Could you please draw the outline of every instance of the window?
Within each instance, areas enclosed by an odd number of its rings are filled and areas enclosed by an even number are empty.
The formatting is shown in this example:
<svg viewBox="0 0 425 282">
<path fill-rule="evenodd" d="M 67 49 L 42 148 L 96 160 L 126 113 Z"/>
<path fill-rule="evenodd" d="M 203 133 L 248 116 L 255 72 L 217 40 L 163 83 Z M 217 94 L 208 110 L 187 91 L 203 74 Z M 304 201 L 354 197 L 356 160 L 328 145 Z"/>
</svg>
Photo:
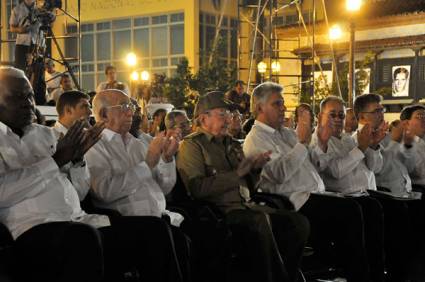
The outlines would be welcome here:
<svg viewBox="0 0 425 282">
<path fill-rule="evenodd" d="M 167 28 L 166 26 L 156 27 L 152 28 L 152 46 L 156 46 L 152 49 L 152 56 L 166 56 L 168 53 L 168 45 Z"/>
<path fill-rule="evenodd" d="M 170 44 L 171 50 L 171 54 L 182 54 L 184 50 L 184 25 L 182 24 L 178 24 L 180 25 L 176 25 L 170 26 L 170 34 L 171 46 Z"/>
<path fill-rule="evenodd" d="M 152 73 L 165 74 L 170 77 L 176 68 L 176 64 L 184 55 L 184 13 L 175 13 L 171 14 L 138 17 L 90 23 L 85 23 L 81 25 L 82 37 L 81 43 L 82 57 L 82 87 L 87 90 L 94 90 L 99 83 L 105 80 L 104 69 L 109 65 L 114 65 L 117 69 L 117 75 L 120 80 L 128 83 L 130 72 L 131 71 L 124 61 L 126 55 L 130 52 L 135 52 L 139 59 L 138 63 L 138 67 L 144 70 L 148 70 Z M 65 42 L 65 51 L 66 57 L 78 58 L 78 48 L 77 39 L 67 39 Z M 78 26 L 74 25 L 68 25 L 66 30 L 68 35 L 76 35 Z"/>
<path fill-rule="evenodd" d="M 219 46 L 223 47 L 219 51 L 220 57 L 229 64 L 237 63 L 236 62 L 238 54 L 237 44 L 238 40 L 237 35 L 238 22 L 236 18 L 223 17 L 220 28 L 219 34 L 223 44 Z M 200 48 L 200 65 L 205 64 L 208 60 L 209 55 L 213 47 L 214 42 L 216 35 L 217 30 L 220 19 L 220 15 L 213 15 L 205 13 L 200 13 L 200 40 L 199 44 Z"/>
</svg>

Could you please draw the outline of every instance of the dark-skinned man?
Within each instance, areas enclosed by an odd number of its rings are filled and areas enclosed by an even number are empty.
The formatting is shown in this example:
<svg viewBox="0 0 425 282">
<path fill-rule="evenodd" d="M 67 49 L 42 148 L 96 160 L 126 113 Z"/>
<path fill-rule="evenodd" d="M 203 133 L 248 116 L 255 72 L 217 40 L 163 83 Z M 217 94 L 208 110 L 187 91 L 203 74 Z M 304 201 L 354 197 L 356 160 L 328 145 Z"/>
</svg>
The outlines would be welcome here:
<svg viewBox="0 0 425 282">
<path fill-rule="evenodd" d="M 76 191 L 71 177 L 61 170 L 68 162 L 79 163 L 88 149 L 97 142 L 103 129 L 103 123 L 86 130 L 84 121 L 76 121 L 58 141 L 53 131 L 49 128 L 31 123 L 34 115 L 33 91 L 23 72 L 13 68 L 0 68 L 0 148 L 0 191 L 2 191 L 0 198 L 0 219 L 10 230 L 16 241 L 16 248 L 20 269 L 19 273 L 24 281 L 102 281 L 105 277 L 107 281 L 117 281 L 123 272 L 136 268 L 145 275 L 147 281 L 175 281 L 179 281 L 178 264 L 172 258 L 174 254 L 167 225 L 153 221 L 143 223 L 146 229 L 139 231 L 136 227 L 122 228 L 133 224 L 140 227 L 140 222 L 123 224 L 115 228 L 111 227 L 109 219 L 105 216 L 86 214 L 80 207 L 81 194 Z M 142 244 L 144 239 L 149 242 L 153 238 L 163 238 L 164 243 L 150 252 Z M 156 260 L 161 265 L 154 265 Z"/>
</svg>

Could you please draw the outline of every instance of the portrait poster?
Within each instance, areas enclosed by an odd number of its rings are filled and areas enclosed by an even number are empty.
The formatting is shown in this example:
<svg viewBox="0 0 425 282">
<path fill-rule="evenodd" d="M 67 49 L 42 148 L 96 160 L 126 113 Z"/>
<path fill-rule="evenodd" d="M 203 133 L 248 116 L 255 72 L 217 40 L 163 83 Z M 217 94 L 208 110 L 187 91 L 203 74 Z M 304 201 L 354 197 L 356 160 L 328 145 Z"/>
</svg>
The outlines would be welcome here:
<svg viewBox="0 0 425 282">
<path fill-rule="evenodd" d="M 410 76 L 411 66 L 409 65 L 403 65 L 401 66 L 393 66 L 392 69 L 392 96 L 395 97 L 408 97 L 409 95 L 409 88 Z"/>
<path fill-rule="evenodd" d="M 362 90 L 360 94 L 361 95 L 370 93 L 370 81 L 371 69 L 369 68 L 366 68 L 362 69 L 356 69 L 355 71 L 355 75 L 357 82 L 357 86 L 360 88 L 358 89 L 362 88 Z M 356 93 L 358 93 L 357 90 Z"/>
</svg>

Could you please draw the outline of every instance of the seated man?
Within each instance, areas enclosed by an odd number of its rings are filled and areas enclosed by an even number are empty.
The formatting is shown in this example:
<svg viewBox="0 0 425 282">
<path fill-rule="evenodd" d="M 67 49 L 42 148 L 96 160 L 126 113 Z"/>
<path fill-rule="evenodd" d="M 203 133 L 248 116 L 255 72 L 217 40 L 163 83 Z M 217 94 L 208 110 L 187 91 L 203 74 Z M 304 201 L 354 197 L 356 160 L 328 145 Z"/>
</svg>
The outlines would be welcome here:
<svg viewBox="0 0 425 282">
<path fill-rule="evenodd" d="M 191 124 L 189 120 L 185 111 L 181 110 L 174 110 L 166 114 L 164 121 L 165 125 L 167 131 L 172 131 L 178 129 L 180 133 L 181 131 L 182 139 L 191 133 Z"/>
<path fill-rule="evenodd" d="M 17 257 L 21 268 L 19 273 L 25 281 L 102 281 L 104 268 L 109 281 L 115 281 L 121 271 L 126 271 L 136 268 L 151 282 L 158 278 L 162 281 L 174 281 L 180 278 L 178 265 L 174 258 L 175 254 L 167 226 L 155 218 L 147 219 L 125 219 L 115 228 L 110 227 L 109 219 L 105 216 L 87 214 L 80 208 L 80 200 L 86 195 L 79 186 L 80 182 L 73 182 L 76 175 L 65 170 L 65 166 L 72 162 L 84 166 L 80 161 L 86 152 L 98 139 L 102 126 L 98 125 L 83 132 L 84 123 L 78 122 L 69 128 L 69 132 L 57 141 L 53 131 L 49 128 L 31 123 L 34 115 L 33 91 L 23 72 L 13 68 L 0 68 L 0 148 L 0 210 L 0 221 L 7 225 L 16 240 Z M 157 239 L 160 244 L 153 244 Z"/>
<path fill-rule="evenodd" d="M 403 143 L 405 148 L 407 144 L 407 148 L 408 150 L 411 144 L 415 148 L 416 146 L 414 155 L 415 157 L 414 164 L 410 171 L 409 171 L 414 185 L 423 186 L 425 187 L 425 140 L 424 142 L 425 134 L 425 106 L 421 105 L 411 105 L 413 106 L 408 106 L 403 109 L 400 115 L 401 122 L 405 124 L 405 131 L 414 136 L 414 143 Z M 409 168 L 411 166 L 406 166 Z M 423 191 L 425 192 L 425 188 Z"/>
<path fill-rule="evenodd" d="M 176 182 L 176 170 L 174 156 L 178 148 L 179 137 L 169 135 L 165 136 L 163 132 L 158 134 L 148 145 L 129 133 L 132 123 L 132 119 L 135 108 L 129 97 L 122 91 L 112 89 L 98 92 L 93 101 L 93 107 L 96 121 L 105 123 L 102 137 L 88 152 L 86 156 L 90 172 L 92 192 L 96 206 L 113 209 L 126 216 L 145 216 L 164 217 L 171 222 L 173 235 L 182 268 L 187 281 L 190 274 L 189 265 L 189 250 L 185 247 L 188 243 L 185 235 L 177 228 L 183 220 L 182 215 L 166 210 L 165 194 L 170 192 Z"/>
<path fill-rule="evenodd" d="M 254 125 L 245 140 L 243 148 L 244 152 L 248 158 L 267 151 L 271 151 L 271 159 L 262 169 L 257 187 L 268 192 L 287 196 L 298 210 L 309 219 L 312 231 L 310 239 L 315 249 L 322 255 L 327 252 L 327 247 L 332 240 L 335 244 L 338 256 L 338 261 L 344 269 L 346 278 L 350 281 L 369 281 L 369 267 L 365 247 L 363 221 L 359 205 L 350 199 L 322 195 L 325 189 L 324 184 L 315 167 L 310 160 L 309 145 L 312 132 L 312 117 L 309 111 L 302 111 L 298 117 L 296 133 L 292 130 L 283 127 L 284 115 L 286 109 L 282 95 L 283 88 L 276 83 L 266 82 L 256 87 L 253 92 L 253 113 L 256 118 Z"/>
<path fill-rule="evenodd" d="M 48 98 L 48 102 L 52 101 L 56 104 L 59 98 L 64 92 L 73 90 L 73 86 L 71 78 L 69 74 L 64 74 L 61 76 L 60 83 L 60 87 L 54 90 L 50 93 Z"/>
<path fill-rule="evenodd" d="M 384 161 L 394 164 L 395 160 L 389 150 L 383 150 L 382 142 L 386 135 L 386 125 L 383 114 L 383 108 L 380 104 L 380 96 L 372 94 L 358 96 L 354 104 L 354 109 L 359 121 L 359 130 L 351 136 L 342 135 L 343 124 L 345 116 L 343 102 L 339 97 L 330 96 L 322 101 L 318 127 L 315 136 L 315 147 L 319 153 L 313 157 L 313 161 L 318 163 L 327 189 L 350 196 L 361 205 L 365 224 L 366 245 L 371 258 L 373 257 L 371 252 L 374 248 L 375 259 L 382 258 L 377 247 L 383 248 L 383 232 L 385 232 L 386 252 L 386 260 L 390 278 L 394 281 L 400 281 L 408 256 L 404 250 L 408 249 L 400 238 L 405 238 L 409 231 L 407 205 L 402 201 L 393 200 L 389 197 L 382 197 L 375 192 L 376 200 L 367 194 L 377 189 L 375 177 L 375 173 L 387 173 L 391 169 L 390 164 L 383 165 Z M 393 182 L 404 184 L 404 178 L 401 171 L 394 169 L 397 173 L 393 172 L 391 176 L 386 177 Z M 385 225 L 382 216 L 384 212 Z"/>
<path fill-rule="evenodd" d="M 250 179 L 252 171 L 261 167 L 268 159 L 269 153 L 258 154 L 249 158 L 244 158 L 239 142 L 233 140 L 227 132 L 231 117 L 229 109 L 230 105 L 224 98 L 224 93 L 214 90 L 199 98 L 195 108 L 195 117 L 199 122 L 199 126 L 194 133 L 186 137 L 181 144 L 177 159 L 177 168 L 188 191 L 195 199 L 205 200 L 214 204 L 223 212 L 225 221 L 248 252 L 251 265 L 247 267 L 246 271 L 251 274 L 252 281 L 295 281 L 303 249 L 308 233 L 308 223 L 304 217 L 296 213 L 257 205 L 251 202 L 249 188 L 253 189 Z"/>
</svg>

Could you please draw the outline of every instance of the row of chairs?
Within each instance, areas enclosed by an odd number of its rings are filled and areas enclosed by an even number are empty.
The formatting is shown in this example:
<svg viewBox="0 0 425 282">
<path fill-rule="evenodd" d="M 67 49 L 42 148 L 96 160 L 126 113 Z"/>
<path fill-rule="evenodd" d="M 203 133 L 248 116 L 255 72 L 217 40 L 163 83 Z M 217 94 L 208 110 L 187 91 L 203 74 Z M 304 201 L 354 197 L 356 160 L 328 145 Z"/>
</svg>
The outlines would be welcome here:
<svg viewBox="0 0 425 282">
<path fill-rule="evenodd" d="M 178 180 L 168 200 L 168 209 L 183 214 L 186 219 L 182 227 L 191 239 L 194 251 L 194 281 L 246 281 L 245 274 L 240 266 L 244 264 L 242 250 L 238 248 L 238 244 L 233 240 L 231 232 L 224 224 L 222 212 L 211 203 L 193 199 L 187 192 L 179 177 Z M 309 247 L 305 247 L 303 269 L 299 275 L 311 281 L 316 278 L 325 278 L 338 275 L 332 259 L 323 264 L 323 259 L 315 259 L 314 251 Z M 14 240 L 6 226 L 0 223 L 0 281 L 13 282 L 13 247 Z M 258 204 L 265 205 L 278 209 L 283 208 L 289 210 L 294 210 L 292 203 L 285 197 L 258 191 L 252 195 L 252 200 Z M 118 211 L 95 207 L 89 193 L 86 198 L 81 202 L 81 206 L 87 213 L 91 213 L 107 215 L 112 221 L 121 215 Z M 207 277 L 202 273 L 209 273 L 213 274 Z M 130 279 L 123 278 L 123 281 L 129 281 Z M 332 242 L 328 242 L 331 247 Z"/>
</svg>

